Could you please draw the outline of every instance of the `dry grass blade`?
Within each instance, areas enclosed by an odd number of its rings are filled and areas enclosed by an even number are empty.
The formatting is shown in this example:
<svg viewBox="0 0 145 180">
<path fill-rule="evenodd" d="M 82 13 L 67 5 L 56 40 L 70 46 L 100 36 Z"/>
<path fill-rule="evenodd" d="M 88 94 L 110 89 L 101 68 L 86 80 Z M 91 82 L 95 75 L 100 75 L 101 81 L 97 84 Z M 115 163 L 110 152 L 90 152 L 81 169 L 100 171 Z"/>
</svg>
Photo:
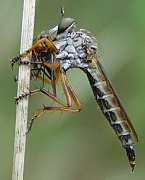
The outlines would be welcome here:
<svg viewBox="0 0 145 180">
<path fill-rule="evenodd" d="M 16 106 L 16 120 L 15 131 L 14 148 L 13 167 L 12 176 L 12 180 L 23 180 L 24 168 L 25 147 L 26 141 L 26 132 L 27 122 L 28 102 L 28 97 L 19 101 L 19 102 Z M 26 50 L 32 45 L 33 35 L 34 24 L 35 8 L 35 0 L 24 0 L 23 9 L 22 29 L 21 36 L 21 42 L 20 53 L 24 52 Z M 18 83 L 17 98 L 22 92 L 27 92 L 29 87 L 30 73 L 30 67 L 26 65 L 20 65 L 19 68 Z M 29 55 L 22 60 L 24 61 L 28 61 L 30 57 Z"/>
</svg>

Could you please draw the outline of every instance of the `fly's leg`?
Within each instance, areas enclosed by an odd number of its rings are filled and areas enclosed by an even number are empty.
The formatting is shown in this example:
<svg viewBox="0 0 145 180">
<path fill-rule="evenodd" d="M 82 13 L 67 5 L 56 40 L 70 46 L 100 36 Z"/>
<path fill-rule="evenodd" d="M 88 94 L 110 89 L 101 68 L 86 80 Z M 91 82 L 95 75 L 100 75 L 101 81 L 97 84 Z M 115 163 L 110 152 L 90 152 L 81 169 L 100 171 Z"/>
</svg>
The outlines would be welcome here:
<svg viewBox="0 0 145 180">
<path fill-rule="evenodd" d="M 41 88 L 31 91 L 30 89 L 29 92 L 26 92 L 22 94 L 17 97 L 14 97 L 16 104 L 18 104 L 19 100 L 20 100 L 30 95 L 37 94 L 35 93 L 41 92 L 45 94 L 43 91 L 43 88 Z M 56 63 L 60 63 L 57 61 L 55 61 L 54 64 L 45 63 L 46 66 L 49 67 L 53 67 L 51 66 L 55 67 L 56 65 L 56 68 L 54 72 L 55 76 L 55 81 L 54 83 L 56 84 L 59 78 L 59 75 L 60 65 Z M 37 78 L 46 83 L 50 85 L 52 85 L 53 82 L 50 81 L 45 78 L 44 78 L 41 76 L 37 76 Z M 50 94 L 52 93 L 48 93 L 47 97 L 48 96 L 50 96 L 50 99 L 51 97 L 51 95 Z M 55 97 L 54 94 L 53 96 Z"/>
<path fill-rule="evenodd" d="M 55 85 L 57 82 L 59 78 L 59 75 L 60 65 L 59 61 L 54 61 L 54 63 L 52 64 L 50 64 L 46 62 L 34 62 L 32 63 L 38 64 L 42 64 L 46 67 L 49 68 L 53 68 L 54 70 L 54 74 L 55 78 L 54 82 L 52 81 L 50 81 L 46 79 L 41 76 L 39 76 L 35 77 L 50 85 L 52 85 L 53 89 L 53 92 L 55 92 Z M 18 103 L 18 101 L 23 98 L 31 94 L 30 92 L 26 92 L 26 93 L 19 95 L 19 97 L 16 97 L 14 98 L 16 102 L 17 105 Z M 32 76 L 31 79 L 33 76 L 32 74 Z"/>
<path fill-rule="evenodd" d="M 51 64 L 47 62 L 33 62 L 33 64 L 41 64 L 48 68 L 53 68 L 54 70 L 54 75 L 55 79 L 53 83 L 53 81 L 50 81 L 46 79 L 41 76 L 39 76 L 35 77 L 50 85 L 52 85 L 52 87 L 54 87 L 58 80 L 60 75 L 59 72 L 60 74 L 60 63 L 57 59 L 53 64 Z M 15 97 L 14 99 L 15 99 L 16 104 L 18 104 L 18 101 L 23 98 L 28 96 L 29 95 L 34 94 L 39 91 L 35 90 L 37 91 L 34 90 L 34 92 L 32 91 L 27 92 L 23 94 L 19 95 L 19 97 Z M 53 92 L 55 92 L 54 88 L 53 88 Z"/>
<path fill-rule="evenodd" d="M 31 90 L 31 94 L 34 94 L 38 92 L 41 92 L 52 99 L 63 107 L 55 107 L 45 106 L 36 112 L 34 116 L 32 118 L 28 127 L 27 132 L 28 133 L 30 131 L 35 120 L 37 118 L 45 111 L 52 111 L 69 112 L 77 112 L 81 111 L 81 104 L 72 87 L 69 81 L 65 75 L 64 73 L 60 73 L 60 78 L 63 90 L 66 98 L 67 104 L 64 103 L 59 99 L 49 92 L 47 91 L 43 88 L 35 90 L 32 92 Z M 72 100 L 74 101 L 77 108 L 78 109 L 70 109 L 72 105 Z"/>
<path fill-rule="evenodd" d="M 42 93 L 56 102 L 63 107 L 53 107 L 45 106 L 36 112 L 34 116 L 32 118 L 28 127 L 27 132 L 29 132 L 30 131 L 35 120 L 37 118 L 45 111 L 53 111 L 70 112 L 77 112 L 81 111 L 81 104 L 75 92 L 66 76 L 63 72 L 60 72 L 60 79 L 63 91 L 66 98 L 67 103 L 62 102 L 62 101 L 53 94 L 52 94 L 45 89 L 44 88 L 40 88 L 32 91 L 30 91 L 21 95 L 20 96 L 15 98 L 17 104 L 19 100 L 26 97 L 30 95 L 33 95 L 40 92 Z M 71 109 L 72 104 L 72 100 L 73 100 L 77 108 L 78 109 Z"/>
<path fill-rule="evenodd" d="M 55 83 L 56 84 L 59 78 L 60 66 L 60 62 L 57 60 L 56 60 L 52 63 L 54 64 L 51 64 L 47 62 L 38 61 L 36 62 L 31 62 L 31 64 L 35 64 L 39 65 L 37 64 L 44 66 L 44 67 L 53 69 L 54 71 L 53 70 L 55 79 L 54 81 Z M 37 78 L 41 80 L 43 80 L 43 77 L 38 75 Z M 47 82 L 49 81 L 45 79 L 47 84 L 51 84 L 51 82 Z"/>
<path fill-rule="evenodd" d="M 34 122 L 36 119 L 37 118 L 45 111 L 53 111 L 66 112 L 70 112 L 75 113 L 80 111 L 82 109 L 70 109 L 70 107 L 67 108 L 63 107 L 56 107 L 44 106 L 44 107 L 40 109 L 40 110 L 36 112 L 34 116 L 32 118 L 29 124 L 27 131 L 27 134 L 32 128 L 32 126 Z"/>
<path fill-rule="evenodd" d="M 50 69 L 51 70 L 51 74 L 49 74 L 42 68 L 39 70 L 43 72 L 43 76 L 39 75 L 39 73 L 33 76 L 33 72 L 32 74 L 33 68 L 31 71 L 31 78 L 35 77 L 36 78 L 40 79 L 43 83 L 44 86 L 44 83 L 51 85 L 53 90 L 53 93 L 56 97 L 56 84 L 58 81 L 60 74 L 60 62 L 57 60 L 54 61 L 54 62 L 50 64 L 47 62 L 35 62 L 36 65 L 37 63 L 37 65 L 41 63 L 42 63 L 41 66 L 42 66 L 46 69 Z M 48 79 L 44 78 L 44 76 L 45 74 L 47 78 L 48 76 Z M 35 72 L 35 69 L 34 70 Z M 48 80 L 49 79 L 51 80 Z"/>
<path fill-rule="evenodd" d="M 45 42 L 48 47 L 52 53 L 57 53 L 57 49 L 53 43 L 48 39 L 47 38 L 43 38 L 39 40 L 34 44 L 34 45 L 25 52 L 21 54 L 15 58 L 14 59 L 10 59 L 10 64 L 12 67 L 13 69 L 14 64 L 18 62 L 22 63 L 21 62 L 21 59 L 30 53 L 31 51 L 36 50 L 37 52 L 37 49 L 40 45 L 40 43 Z M 26 62 L 27 64 L 32 62 Z"/>
<path fill-rule="evenodd" d="M 55 96 L 49 92 L 44 88 L 40 88 L 36 89 L 31 91 L 32 90 L 28 90 L 30 91 L 23 94 L 18 97 L 16 97 L 14 98 L 16 102 L 17 105 L 18 103 L 18 101 L 30 95 L 33 95 L 40 92 L 44 94 L 50 98 L 52 99 L 59 104 L 63 106 L 67 106 L 66 107 L 68 106 L 60 100 Z"/>
</svg>

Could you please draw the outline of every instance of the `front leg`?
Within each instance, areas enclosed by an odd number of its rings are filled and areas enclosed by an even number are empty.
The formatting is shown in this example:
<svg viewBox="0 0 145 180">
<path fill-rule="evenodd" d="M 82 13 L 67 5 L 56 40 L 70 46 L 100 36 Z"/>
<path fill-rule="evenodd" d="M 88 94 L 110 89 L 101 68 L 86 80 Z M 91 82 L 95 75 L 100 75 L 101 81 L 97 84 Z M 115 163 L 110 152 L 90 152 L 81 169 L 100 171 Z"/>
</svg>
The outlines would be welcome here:
<svg viewBox="0 0 145 180">
<path fill-rule="evenodd" d="M 21 62 L 21 59 L 26 56 L 31 52 L 34 50 L 37 52 L 38 50 L 40 53 L 40 48 L 42 52 L 44 49 L 44 47 L 40 44 L 43 42 L 45 43 L 50 50 L 50 52 L 54 54 L 58 52 L 57 48 L 55 46 L 50 40 L 46 38 L 41 38 L 43 39 L 38 40 L 34 45 L 25 52 L 16 57 L 17 58 L 10 59 L 10 64 L 12 67 L 13 69 L 14 64 L 18 62 L 22 63 Z M 24 62 L 28 64 L 30 62 Z"/>
</svg>

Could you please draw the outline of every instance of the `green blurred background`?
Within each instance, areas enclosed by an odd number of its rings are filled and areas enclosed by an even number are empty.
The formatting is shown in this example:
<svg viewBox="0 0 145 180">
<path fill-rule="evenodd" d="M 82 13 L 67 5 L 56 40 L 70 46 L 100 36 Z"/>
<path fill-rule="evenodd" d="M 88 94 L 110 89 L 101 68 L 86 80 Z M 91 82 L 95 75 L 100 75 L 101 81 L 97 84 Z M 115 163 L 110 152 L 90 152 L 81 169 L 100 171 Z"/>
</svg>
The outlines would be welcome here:
<svg viewBox="0 0 145 180">
<path fill-rule="evenodd" d="M 44 113 L 35 123 L 32 130 L 27 136 L 25 167 L 24 180 L 31 180 L 97 180 L 145 180 L 145 174 L 145 99 L 145 24 L 145 0 L 115 0 L 106 1 L 104 0 L 84 0 L 80 1 L 76 0 L 37 0 L 36 7 L 36 13 L 34 38 L 43 30 L 49 29 L 58 24 L 61 18 L 60 11 L 61 6 L 65 5 L 65 17 L 69 16 L 77 20 L 77 29 L 81 28 L 85 28 L 92 32 L 97 39 L 104 52 L 100 59 L 110 78 L 130 117 L 139 136 L 140 142 L 135 144 L 136 156 L 136 165 L 135 172 L 132 174 L 125 152 L 110 126 L 101 113 L 95 101 L 85 74 L 79 70 L 69 70 L 68 76 L 82 103 L 83 108 L 81 112 L 76 114 L 66 113 Z M 9 59 L 15 57 L 19 51 L 20 41 L 22 10 L 23 1 L 11 0 L 0 1 L 0 58 L 1 62 L 0 71 L 1 82 L 0 91 L 1 96 L 0 101 L 0 159 L 0 179 L 6 180 L 11 179 L 15 118 L 15 104 L 13 98 L 16 94 L 17 85 L 14 82 L 13 77 L 18 74 L 17 66 L 13 72 L 9 64 Z M 30 97 L 29 116 L 29 120 L 42 104 L 50 105 L 49 99 L 40 94 Z M 40 86 L 35 83 L 30 86 L 33 89 Z M 61 91 L 59 97 L 63 96 Z M 60 89 L 60 84 L 57 88 Z"/>
</svg>

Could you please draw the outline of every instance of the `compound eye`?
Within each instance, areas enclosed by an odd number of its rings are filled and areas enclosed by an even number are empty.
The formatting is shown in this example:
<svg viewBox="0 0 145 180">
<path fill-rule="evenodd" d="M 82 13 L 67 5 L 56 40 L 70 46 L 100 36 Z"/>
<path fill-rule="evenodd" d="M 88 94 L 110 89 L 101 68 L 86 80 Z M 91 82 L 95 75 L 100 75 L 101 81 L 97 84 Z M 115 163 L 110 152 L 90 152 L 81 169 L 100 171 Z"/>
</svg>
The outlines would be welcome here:
<svg viewBox="0 0 145 180">
<path fill-rule="evenodd" d="M 61 34 L 62 33 L 66 30 L 70 28 L 71 29 L 76 23 L 76 21 L 74 19 L 70 18 L 63 18 L 59 24 L 58 26 L 58 30 L 57 34 Z"/>
</svg>

